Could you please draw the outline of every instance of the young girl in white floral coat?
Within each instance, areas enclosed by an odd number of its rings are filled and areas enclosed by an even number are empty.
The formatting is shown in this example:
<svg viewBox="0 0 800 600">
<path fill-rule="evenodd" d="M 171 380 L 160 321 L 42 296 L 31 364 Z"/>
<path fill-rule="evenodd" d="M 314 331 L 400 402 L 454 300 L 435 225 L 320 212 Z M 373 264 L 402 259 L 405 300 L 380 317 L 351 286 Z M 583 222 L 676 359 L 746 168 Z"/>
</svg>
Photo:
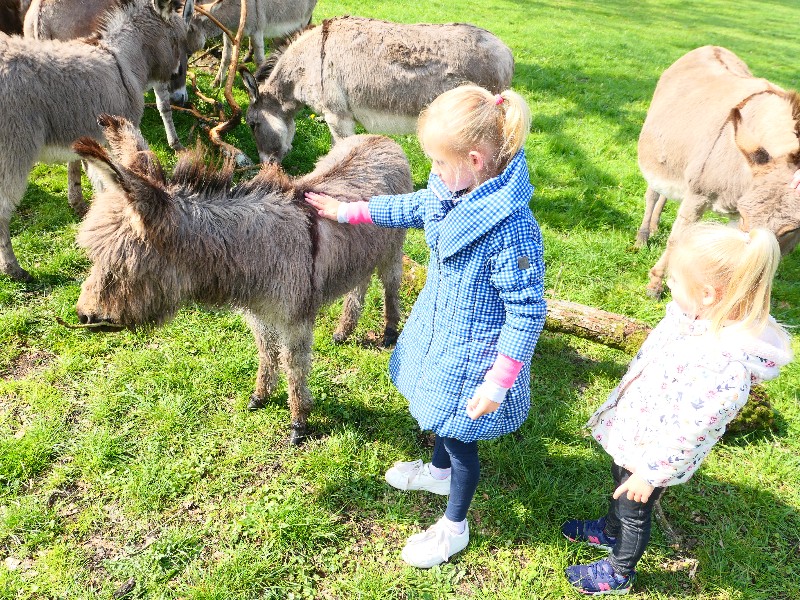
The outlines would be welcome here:
<svg viewBox="0 0 800 600">
<path fill-rule="evenodd" d="M 580 591 L 589 595 L 624 594 L 630 590 L 635 567 L 649 542 L 652 506 L 667 486 L 686 483 L 748 399 L 751 384 L 777 377 L 779 368 L 792 360 L 789 336 L 769 314 L 771 283 L 780 258 L 779 246 L 772 232 L 761 228 L 745 233 L 717 223 L 704 222 L 688 228 L 677 243 L 670 264 L 669 287 L 673 296 L 664 319 L 650 334 L 617 387 L 587 423 L 594 437 L 613 458 L 612 472 L 615 487 L 606 516 L 596 520 L 572 520 L 564 524 L 561 531 L 568 539 L 611 550 L 608 558 L 591 564 L 568 566 L 565 576 Z"/>
</svg>

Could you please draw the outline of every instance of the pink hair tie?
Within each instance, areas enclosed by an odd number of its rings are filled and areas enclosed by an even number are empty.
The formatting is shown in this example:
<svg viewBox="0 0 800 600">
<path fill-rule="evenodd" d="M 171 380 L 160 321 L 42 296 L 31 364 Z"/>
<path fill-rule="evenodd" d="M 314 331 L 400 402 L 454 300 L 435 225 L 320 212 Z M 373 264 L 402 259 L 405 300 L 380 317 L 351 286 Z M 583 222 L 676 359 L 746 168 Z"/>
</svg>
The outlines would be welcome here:
<svg viewBox="0 0 800 600">
<path fill-rule="evenodd" d="M 495 105 L 499 105 L 498 106 L 503 103 L 504 99 L 501 94 L 497 94 L 494 99 L 495 101 Z"/>
</svg>

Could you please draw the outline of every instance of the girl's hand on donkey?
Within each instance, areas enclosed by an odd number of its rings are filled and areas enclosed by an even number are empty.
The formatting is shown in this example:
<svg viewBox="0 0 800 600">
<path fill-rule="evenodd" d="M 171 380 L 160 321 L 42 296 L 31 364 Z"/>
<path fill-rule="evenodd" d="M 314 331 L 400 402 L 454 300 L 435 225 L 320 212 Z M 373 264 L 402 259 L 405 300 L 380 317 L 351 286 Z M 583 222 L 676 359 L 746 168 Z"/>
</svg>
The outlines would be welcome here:
<svg viewBox="0 0 800 600">
<path fill-rule="evenodd" d="M 622 494 L 627 492 L 627 499 L 635 502 L 646 503 L 655 488 L 635 473 L 634 473 L 614 491 L 613 498 L 618 499 Z"/>
<path fill-rule="evenodd" d="M 337 220 L 340 202 L 329 195 L 312 192 L 305 192 L 304 196 L 307 202 L 315 208 L 320 216 L 333 220 Z"/>
<path fill-rule="evenodd" d="M 474 397 L 468 402 L 466 410 L 468 416 L 473 420 L 475 420 L 484 415 L 496 411 L 501 405 L 485 397 Z"/>
</svg>

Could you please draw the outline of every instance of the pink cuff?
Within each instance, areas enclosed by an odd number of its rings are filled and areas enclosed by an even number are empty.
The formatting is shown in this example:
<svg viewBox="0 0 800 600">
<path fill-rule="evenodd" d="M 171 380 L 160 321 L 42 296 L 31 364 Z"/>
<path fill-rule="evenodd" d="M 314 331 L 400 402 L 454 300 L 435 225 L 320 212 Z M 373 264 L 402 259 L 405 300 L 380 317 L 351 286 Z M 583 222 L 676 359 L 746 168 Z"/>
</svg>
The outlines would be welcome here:
<svg viewBox="0 0 800 600">
<path fill-rule="evenodd" d="M 367 201 L 355 201 L 347 204 L 347 215 L 349 224 L 374 223 L 370 215 Z"/>
<path fill-rule="evenodd" d="M 485 380 L 490 381 L 506 388 L 510 389 L 513 385 L 522 367 L 523 363 L 499 353 L 492 367 L 485 375 Z"/>
</svg>

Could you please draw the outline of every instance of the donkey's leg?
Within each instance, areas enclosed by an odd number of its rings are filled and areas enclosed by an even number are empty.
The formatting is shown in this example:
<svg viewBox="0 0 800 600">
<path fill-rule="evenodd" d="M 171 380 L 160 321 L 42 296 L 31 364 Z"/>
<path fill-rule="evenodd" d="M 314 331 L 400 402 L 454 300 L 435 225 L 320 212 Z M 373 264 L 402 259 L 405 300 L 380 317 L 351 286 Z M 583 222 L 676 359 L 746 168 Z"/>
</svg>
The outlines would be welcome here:
<svg viewBox="0 0 800 600">
<path fill-rule="evenodd" d="M 658 199 L 654 205 L 653 212 L 651 218 L 649 227 L 650 231 L 650 236 L 654 235 L 658 230 L 661 215 L 667 199 L 664 195 L 659 195 Z"/>
<path fill-rule="evenodd" d="M 82 169 L 80 160 L 75 161 L 70 161 L 67 166 L 68 186 L 68 202 L 78 217 L 83 217 L 87 212 L 89 207 L 83 196 L 81 184 L 81 177 Z"/>
<path fill-rule="evenodd" d="M 33 279 L 25 270 L 21 268 L 12 249 L 10 231 L 10 222 L 12 214 L 23 196 L 27 185 L 27 178 L 33 163 L 32 159 L 27 165 L 18 160 L 19 156 L 6 156 L 6 165 L 0 165 L 0 272 L 16 280 L 27 281 Z"/>
<path fill-rule="evenodd" d="M 233 46 L 227 35 L 223 35 L 223 48 L 218 72 L 213 82 L 214 87 L 223 85 L 226 80 L 227 75 L 232 59 Z"/>
<path fill-rule="evenodd" d="M 250 45 L 253 61 L 257 65 L 259 66 L 263 64 L 265 60 L 265 52 L 264 31 L 256 31 L 251 34 L 250 39 Z"/>
<path fill-rule="evenodd" d="M 400 298 L 399 293 L 402 277 L 402 251 L 400 250 L 384 265 L 380 265 L 378 273 L 384 288 L 384 316 L 385 326 L 383 340 L 384 347 L 389 347 L 395 344 L 399 335 L 398 329 L 400 317 Z"/>
<path fill-rule="evenodd" d="M 341 343 L 345 341 L 353 331 L 360 317 L 363 307 L 363 301 L 371 278 L 368 278 L 345 295 L 342 311 L 337 327 L 333 334 L 333 341 L 336 343 Z"/>
<path fill-rule="evenodd" d="M 172 114 L 170 94 L 167 83 L 159 82 L 153 86 L 157 107 L 162 120 L 170 147 L 176 151 L 183 150 L 184 148 L 179 139 L 174 123 Z"/>
<path fill-rule="evenodd" d="M 311 349 L 313 338 L 313 318 L 290 324 L 288 328 L 281 333 L 282 342 L 281 355 L 281 361 L 286 373 L 288 389 L 288 400 L 291 417 L 291 431 L 290 444 L 297 445 L 303 442 L 307 435 L 307 420 L 313 404 L 313 400 L 307 382 L 311 366 Z"/>
<path fill-rule="evenodd" d="M 638 249 L 646 246 L 651 233 L 651 225 L 654 215 L 654 210 L 660 196 L 658 192 L 648 186 L 645 195 L 645 208 L 641 225 L 638 231 L 634 247 Z M 660 209 L 657 216 L 660 217 Z"/>
<path fill-rule="evenodd" d="M 647 293 L 650 297 L 660 298 L 663 292 L 663 282 L 669 261 L 669 257 L 683 230 L 686 226 L 699 220 L 707 208 L 706 198 L 698 195 L 689 195 L 680 205 L 679 211 L 671 230 L 664 252 L 649 273 L 650 281 L 647 286 Z"/>
<path fill-rule="evenodd" d="M 278 377 L 278 366 L 279 346 L 276 332 L 272 327 L 249 311 L 245 311 L 243 315 L 253 334 L 258 348 L 259 358 L 259 363 L 254 392 L 251 396 L 248 406 L 249 411 L 261 408 L 274 391 L 277 385 Z"/>
</svg>

